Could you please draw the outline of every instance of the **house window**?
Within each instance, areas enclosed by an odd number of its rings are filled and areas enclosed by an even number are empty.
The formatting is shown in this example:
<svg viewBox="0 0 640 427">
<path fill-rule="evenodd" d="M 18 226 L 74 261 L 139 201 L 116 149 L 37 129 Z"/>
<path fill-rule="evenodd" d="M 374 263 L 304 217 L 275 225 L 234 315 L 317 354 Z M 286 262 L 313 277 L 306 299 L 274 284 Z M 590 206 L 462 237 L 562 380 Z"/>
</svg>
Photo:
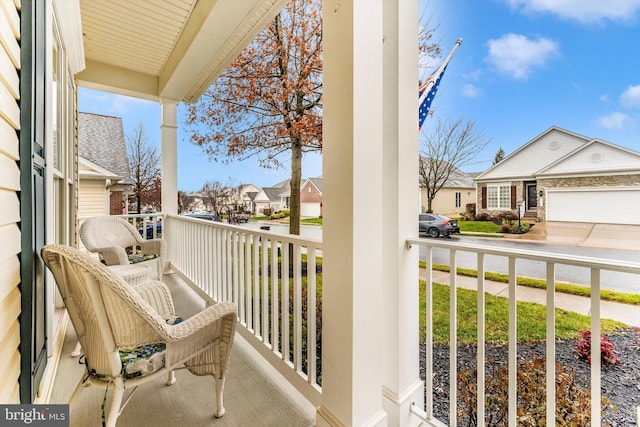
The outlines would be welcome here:
<svg viewBox="0 0 640 427">
<path fill-rule="evenodd" d="M 511 209 L 511 184 L 498 184 L 500 185 L 487 186 L 487 209 Z"/>
<path fill-rule="evenodd" d="M 461 207 L 461 192 L 455 192 L 455 207 L 457 208 Z"/>
</svg>

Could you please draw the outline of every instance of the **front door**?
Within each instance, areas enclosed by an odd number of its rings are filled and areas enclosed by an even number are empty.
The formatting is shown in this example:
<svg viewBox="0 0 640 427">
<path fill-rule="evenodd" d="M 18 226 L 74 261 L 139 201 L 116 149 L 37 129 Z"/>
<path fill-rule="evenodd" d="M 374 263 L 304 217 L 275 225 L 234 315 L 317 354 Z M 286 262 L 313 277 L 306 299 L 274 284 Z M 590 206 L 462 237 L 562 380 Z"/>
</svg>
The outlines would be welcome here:
<svg viewBox="0 0 640 427">
<path fill-rule="evenodd" d="M 527 196 L 526 205 L 526 210 L 536 210 L 537 208 L 537 186 L 534 182 L 530 184 L 526 184 L 526 192 Z"/>
</svg>

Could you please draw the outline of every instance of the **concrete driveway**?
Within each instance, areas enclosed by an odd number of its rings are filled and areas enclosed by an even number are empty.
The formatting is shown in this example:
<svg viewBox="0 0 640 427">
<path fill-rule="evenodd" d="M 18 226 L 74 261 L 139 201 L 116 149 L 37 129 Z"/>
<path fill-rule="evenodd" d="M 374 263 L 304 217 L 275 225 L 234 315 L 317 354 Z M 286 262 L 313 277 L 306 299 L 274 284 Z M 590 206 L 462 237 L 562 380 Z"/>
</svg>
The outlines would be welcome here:
<svg viewBox="0 0 640 427">
<path fill-rule="evenodd" d="M 604 224 L 559 222 L 540 222 L 535 224 L 528 233 L 521 235 L 505 235 L 506 238 L 537 241 L 543 241 L 549 243 L 554 243 L 571 245 L 621 249 L 640 250 L 640 225 Z"/>
</svg>

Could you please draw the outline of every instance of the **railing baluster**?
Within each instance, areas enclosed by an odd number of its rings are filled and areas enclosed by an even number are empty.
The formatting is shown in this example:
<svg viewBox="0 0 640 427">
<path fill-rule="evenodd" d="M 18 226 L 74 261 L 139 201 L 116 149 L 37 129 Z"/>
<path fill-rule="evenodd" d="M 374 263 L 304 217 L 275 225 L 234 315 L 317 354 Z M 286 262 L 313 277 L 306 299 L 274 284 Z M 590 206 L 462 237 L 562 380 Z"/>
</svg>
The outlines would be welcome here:
<svg viewBox="0 0 640 427">
<path fill-rule="evenodd" d="M 591 272 L 591 366 L 591 427 L 600 427 L 601 423 L 601 361 L 600 338 L 601 334 L 600 319 L 600 270 L 592 267 Z"/>
<path fill-rule="evenodd" d="M 425 324 L 426 328 L 425 335 L 425 354 L 426 358 L 425 365 L 426 397 L 426 409 L 427 419 L 434 419 L 433 406 L 433 258 L 433 252 L 432 247 L 426 246 L 426 274 L 425 297 Z"/>
<path fill-rule="evenodd" d="M 449 384 L 450 388 L 449 399 L 450 417 L 449 422 L 450 426 L 455 427 L 457 424 L 457 380 L 456 382 L 457 372 L 457 274 L 456 251 L 450 249 L 450 303 L 449 307 L 450 321 L 450 329 L 449 333 L 450 341 L 450 363 Z"/>
<path fill-rule="evenodd" d="M 263 342 L 270 345 L 273 341 L 273 336 L 269 336 L 269 330 L 270 332 L 269 324 L 271 317 L 269 312 L 270 290 L 277 293 L 277 281 L 279 276 L 277 266 L 278 253 L 277 248 L 279 242 L 275 239 L 271 239 L 269 252 L 270 254 L 270 263 L 265 265 L 269 265 L 270 270 L 271 280 L 269 280 L 269 275 L 265 272 L 263 275 L 262 298 L 262 320 Z M 276 285 L 274 288 L 274 281 Z"/>
<path fill-rule="evenodd" d="M 278 274 L 279 263 L 277 254 L 281 246 L 276 240 L 273 240 L 272 251 L 277 256 L 273 256 L 271 265 L 272 271 L 271 298 L 271 307 L 272 343 L 272 347 L 273 351 L 278 352 L 280 343 L 279 334 L 280 330 L 279 325 L 279 319 L 280 309 L 278 300 L 279 298 L 279 282 L 284 279 L 284 271 Z"/>
<path fill-rule="evenodd" d="M 240 285 L 238 289 L 238 317 L 243 324 L 246 325 L 244 298 L 245 292 L 245 288 L 250 279 L 249 275 L 249 271 L 251 268 L 251 246 L 250 242 L 251 236 L 245 232 L 242 236 L 242 251 L 244 255 L 242 256 L 244 264 L 243 263 L 242 274 L 240 277 Z"/>
<path fill-rule="evenodd" d="M 294 340 L 293 344 L 294 352 L 294 367 L 297 372 L 302 372 L 302 275 L 301 248 L 299 244 L 295 244 L 293 248 L 294 252 L 293 259 L 295 263 L 293 267 L 294 276 L 293 287 L 294 285 L 293 294 L 294 303 L 293 306 Z"/>
<path fill-rule="evenodd" d="M 510 427 L 516 427 L 517 423 L 517 282 L 516 261 L 516 257 L 509 257 L 509 320 L 508 324 L 509 332 L 508 374 L 509 380 L 508 390 L 509 400 L 509 406 L 508 421 Z"/>
<path fill-rule="evenodd" d="M 477 280 L 478 286 L 477 293 L 478 297 L 477 304 L 477 426 L 485 426 L 485 287 L 484 254 L 478 252 L 477 257 Z"/>
<path fill-rule="evenodd" d="M 289 244 L 283 242 L 282 247 L 282 267 L 283 275 L 281 287 L 282 315 L 282 321 L 281 325 L 282 329 L 282 356 L 284 361 L 288 362 L 291 360 L 290 353 L 290 325 L 289 316 L 290 312 L 289 293 L 289 253 L 290 251 Z"/>
<path fill-rule="evenodd" d="M 317 375 L 316 371 L 317 367 L 316 359 L 317 355 L 317 347 L 316 310 L 316 252 L 314 247 L 309 246 L 307 250 L 307 362 L 307 370 L 308 382 L 311 384 L 316 384 Z"/>
<path fill-rule="evenodd" d="M 556 378 L 555 365 L 555 338 L 556 334 L 555 327 L 555 267 L 554 263 L 548 262 L 546 265 L 546 356 L 546 403 L 547 407 L 546 422 L 548 426 L 555 425 L 555 414 L 556 410 L 555 399 Z"/>
<path fill-rule="evenodd" d="M 263 239 L 260 243 L 261 253 L 261 262 L 260 264 L 261 272 L 254 284 L 253 295 L 253 326 L 254 332 L 258 338 L 262 339 L 262 332 L 260 322 L 260 285 L 265 286 L 266 284 L 267 270 L 269 266 L 269 247 L 267 239 Z M 259 281 L 261 277 L 263 281 Z"/>
<path fill-rule="evenodd" d="M 239 283 L 241 275 L 240 267 L 243 265 L 241 257 L 243 253 L 241 244 L 240 239 L 240 233 L 236 230 L 233 234 L 233 276 L 232 302 L 233 300 L 237 305 L 239 301 L 238 297 L 239 293 Z"/>
</svg>

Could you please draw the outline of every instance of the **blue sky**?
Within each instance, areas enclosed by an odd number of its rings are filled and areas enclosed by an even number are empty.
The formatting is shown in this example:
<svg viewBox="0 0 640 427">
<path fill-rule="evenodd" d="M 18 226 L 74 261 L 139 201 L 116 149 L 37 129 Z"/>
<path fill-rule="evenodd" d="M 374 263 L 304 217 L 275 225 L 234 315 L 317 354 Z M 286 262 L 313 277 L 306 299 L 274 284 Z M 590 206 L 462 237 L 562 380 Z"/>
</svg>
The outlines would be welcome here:
<svg viewBox="0 0 640 427">
<path fill-rule="evenodd" d="M 470 120 L 490 141 L 477 163 L 463 168 L 467 172 L 483 171 L 489 167 L 498 149 L 502 147 L 508 155 L 550 127 L 557 126 L 589 137 L 598 138 L 640 152 L 640 0 L 422 0 L 421 22 L 437 26 L 435 40 L 440 42 L 444 58 L 459 37 L 464 40 L 448 67 L 432 106 L 433 115 L 425 120 L 423 132 L 439 118 L 445 121 Z M 211 163 L 201 149 L 188 142 L 185 134 L 178 129 L 178 186 L 179 190 L 196 191 L 208 180 L 216 180 L 224 184 L 252 183 L 258 186 L 269 186 L 289 177 L 288 167 L 271 170 L 260 168 L 254 159 L 229 164 Z M 142 123 L 150 143 L 160 144 L 160 106 L 156 103 L 80 88 L 79 93 L 79 111 L 122 117 L 125 135 L 130 135 L 138 124 Z M 303 177 L 316 177 L 322 174 L 321 155 L 307 155 L 303 160 Z M 179 108 L 178 125 L 182 125 L 184 117 Z M 425 78 L 433 70 L 423 70 L 420 77 Z"/>
<path fill-rule="evenodd" d="M 436 40 L 440 41 L 444 58 L 459 37 L 464 39 L 448 66 L 432 106 L 433 116 L 426 119 L 423 130 L 439 118 L 446 121 L 471 120 L 491 141 L 476 164 L 462 168 L 468 172 L 487 170 L 500 146 L 509 154 L 553 125 L 582 135 L 601 139 L 636 151 L 640 151 L 640 0 L 428 0 L 421 9 L 421 21 L 437 24 Z M 421 77 L 429 76 L 429 72 L 423 71 Z"/>
</svg>

